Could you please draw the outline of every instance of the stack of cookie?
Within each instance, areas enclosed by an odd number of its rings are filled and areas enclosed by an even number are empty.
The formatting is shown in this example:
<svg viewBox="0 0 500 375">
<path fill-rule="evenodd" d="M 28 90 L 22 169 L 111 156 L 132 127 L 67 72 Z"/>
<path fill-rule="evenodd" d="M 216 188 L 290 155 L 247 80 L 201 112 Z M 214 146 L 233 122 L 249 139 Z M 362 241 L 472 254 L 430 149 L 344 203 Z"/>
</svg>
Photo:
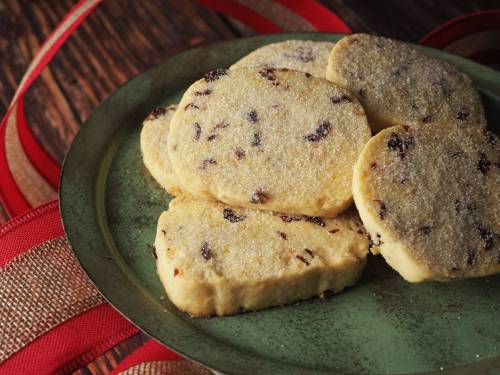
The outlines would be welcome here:
<svg viewBox="0 0 500 375">
<path fill-rule="evenodd" d="M 223 315 L 281 305 L 328 291 L 338 292 L 357 281 L 365 265 L 370 241 L 374 252 L 381 252 L 391 266 L 409 281 L 416 281 L 485 275 L 500 271 L 500 139 L 484 130 L 486 121 L 480 99 L 469 78 L 445 62 L 431 58 L 401 42 L 360 34 L 343 38 L 339 43 L 292 41 L 268 45 L 249 54 L 229 69 L 215 69 L 189 87 L 178 106 L 156 109 L 145 120 L 140 142 L 145 164 L 155 179 L 171 194 L 177 196 L 159 219 L 156 242 L 159 275 L 173 304 L 194 316 Z M 353 204 L 353 194 L 357 209 L 369 233 L 364 230 Z M 372 138 L 371 133 L 389 127 Z"/>
</svg>

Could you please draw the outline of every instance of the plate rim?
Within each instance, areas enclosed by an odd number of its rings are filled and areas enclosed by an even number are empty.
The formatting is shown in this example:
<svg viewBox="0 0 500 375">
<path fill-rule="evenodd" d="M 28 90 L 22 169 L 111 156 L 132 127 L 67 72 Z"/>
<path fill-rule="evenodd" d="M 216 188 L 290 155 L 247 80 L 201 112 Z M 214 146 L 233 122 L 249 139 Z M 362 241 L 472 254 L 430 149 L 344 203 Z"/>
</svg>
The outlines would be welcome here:
<svg viewBox="0 0 500 375">
<path fill-rule="evenodd" d="M 125 318 L 149 336 L 161 342 L 181 355 L 216 371 L 227 373 L 247 373 L 243 368 L 246 364 L 251 365 L 256 360 L 260 360 L 263 366 L 256 368 L 262 373 L 271 371 L 275 374 L 286 373 L 311 373 L 326 372 L 322 369 L 300 367 L 271 359 L 263 359 L 256 355 L 249 355 L 232 346 L 224 344 L 237 362 L 240 367 L 236 368 L 206 356 L 190 353 L 188 347 L 198 344 L 195 332 L 191 332 L 181 345 L 175 337 L 168 340 L 159 337 L 149 328 L 144 328 L 145 322 L 136 323 L 122 311 L 127 309 L 113 291 L 105 285 L 99 287 L 96 283 L 96 276 L 91 264 L 82 255 L 81 242 L 70 226 L 70 218 L 78 220 L 78 214 L 75 210 L 75 206 L 71 202 L 71 194 L 66 196 L 66 191 L 70 191 L 74 182 L 69 179 L 70 170 L 68 168 L 75 163 L 73 159 L 78 150 L 83 139 L 98 113 L 118 95 L 146 74 L 152 74 L 163 66 L 186 57 L 251 41 L 262 42 L 262 45 L 292 39 L 300 39 L 331 40 L 347 35 L 336 33 L 300 32 L 302 33 L 291 33 L 269 34 L 212 43 L 183 51 L 138 74 L 120 86 L 107 97 L 95 108 L 76 134 L 64 158 L 60 179 L 59 200 L 59 208 L 65 234 L 78 262 L 93 284 L 110 304 Z M 480 79 L 472 77 L 475 82 L 480 81 L 494 81 L 499 86 L 482 92 L 500 102 L 500 73 L 494 70 L 464 58 L 431 48 L 414 45 L 425 50 L 432 50 L 434 54 L 446 60 L 452 60 L 456 66 L 479 71 Z M 500 369 L 500 352 L 497 356 L 473 363 L 451 368 L 441 371 L 437 370 L 419 374 L 465 374 L 469 371 L 488 370 L 492 371 Z M 93 202 L 95 206 L 93 211 L 97 217 L 93 218 L 99 220 L 98 207 L 97 180 L 97 176 L 95 181 L 89 183 L 89 187 L 96 196 Z M 125 274 L 120 274 L 129 282 L 128 286 L 136 290 L 138 286 L 130 281 Z M 194 331 L 198 330 L 197 328 L 174 316 L 174 317 Z M 221 342 L 206 334 L 201 335 L 219 345 Z M 101 158 L 98 169 L 98 176 L 103 170 L 103 161 Z M 104 236 L 98 225 L 99 236 Z M 113 137 L 108 138 L 108 146 Z M 332 373 L 332 369 L 327 369 L 327 373 Z M 112 249 L 107 248 L 107 251 L 113 253 Z M 119 265 L 118 270 L 125 272 Z M 343 372 L 334 372 L 339 374 L 347 374 Z M 121 129 L 117 126 L 116 133 Z M 117 258 L 110 258 L 117 262 Z M 106 237 L 103 243 L 107 243 Z"/>
</svg>

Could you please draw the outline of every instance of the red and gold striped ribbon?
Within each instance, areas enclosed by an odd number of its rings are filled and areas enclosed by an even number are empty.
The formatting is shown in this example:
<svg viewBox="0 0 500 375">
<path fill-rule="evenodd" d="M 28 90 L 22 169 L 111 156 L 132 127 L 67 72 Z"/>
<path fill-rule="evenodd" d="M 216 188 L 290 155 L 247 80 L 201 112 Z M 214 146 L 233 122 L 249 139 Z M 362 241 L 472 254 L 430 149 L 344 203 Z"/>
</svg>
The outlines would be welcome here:
<svg viewBox="0 0 500 375">
<path fill-rule="evenodd" d="M 16 257 L 0 269 L 0 343 L 0 364 L 12 355 L 45 333 L 67 320 L 104 302 L 103 298 L 83 273 L 66 240 L 63 236 L 45 242 Z"/>
</svg>

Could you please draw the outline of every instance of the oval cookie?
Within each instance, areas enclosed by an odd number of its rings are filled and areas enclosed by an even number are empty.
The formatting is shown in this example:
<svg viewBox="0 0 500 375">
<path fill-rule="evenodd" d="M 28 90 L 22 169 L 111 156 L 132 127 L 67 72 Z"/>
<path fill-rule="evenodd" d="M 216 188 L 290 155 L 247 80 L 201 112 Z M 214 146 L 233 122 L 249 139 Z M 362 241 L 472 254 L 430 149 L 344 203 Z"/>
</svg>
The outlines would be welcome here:
<svg viewBox="0 0 500 375">
<path fill-rule="evenodd" d="M 363 222 L 375 244 L 380 244 L 379 248 L 386 261 L 408 281 L 445 280 L 457 278 L 489 275 L 500 271 L 500 139 L 488 131 L 478 129 L 458 130 L 455 125 L 441 125 L 432 127 L 422 126 L 417 127 L 397 126 L 382 131 L 367 143 L 354 168 L 353 191 L 355 202 Z"/>
<path fill-rule="evenodd" d="M 229 206 L 221 203 L 181 195 L 170 202 L 169 210 L 163 213 L 159 220 L 155 244 L 157 259 L 157 271 L 170 300 L 180 309 L 195 317 L 215 315 L 226 315 L 281 305 L 315 296 L 326 291 L 339 292 L 357 281 L 364 267 L 368 250 L 368 241 L 365 235 L 358 233 L 361 226 L 354 209 L 333 219 L 325 219 L 286 215 Z"/>
<path fill-rule="evenodd" d="M 171 106 L 158 108 L 151 112 L 144 121 L 140 136 L 140 145 L 144 164 L 156 181 L 172 195 L 179 195 L 182 191 L 179 181 L 175 175 L 168 156 L 167 143 L 170 124 L 178 105 L 169 105 Z"/>
<path fill-rule="evenodd" d="M 461 127 L 484 127 L 486 123 L 483 106 L 470 78 L 445 61 L 428 56 L 419 50 L 405 43 L 381 37 L 363 34 L 355 34 L 341 39 L 334 47 L 330 55 L 326 78 L 354 92 L 365 108 L 372 130 L 377 131 L 391 126 L 403 124 L 409 125 L 446 123 L 455 124 Z"/>
<path fill-rule="evenodd" d="M 335 44 L 331 42 L 317 42 L 305 40 L 289 40 L 289 41 L 274 43 L 264 46 L 250 53 L 231 66 L 231 69 L 236 68 L 257 66 L 281 68 L 287 68 L 308 73 L 321 78 L 325 78 L 329 55 L 332 49 Z"/>
<path fill-rule="evenodd" d="M 184 95 L 172 122 L 168 143 L 168 152 L 176 173 L 184 189 L 195 196 L 212 197 L 229 204 L 259 209 L 314 216 L 334 216 L 352 203 L 351 183 L 352 179 L 352 167 L 359 153 L 371 135 L 363 109 L 354 96 L 329 81 L 286 69 L 262 68 L 240 68 L 242 69 L 212 71 L 191 86 Z"/>
</svg>

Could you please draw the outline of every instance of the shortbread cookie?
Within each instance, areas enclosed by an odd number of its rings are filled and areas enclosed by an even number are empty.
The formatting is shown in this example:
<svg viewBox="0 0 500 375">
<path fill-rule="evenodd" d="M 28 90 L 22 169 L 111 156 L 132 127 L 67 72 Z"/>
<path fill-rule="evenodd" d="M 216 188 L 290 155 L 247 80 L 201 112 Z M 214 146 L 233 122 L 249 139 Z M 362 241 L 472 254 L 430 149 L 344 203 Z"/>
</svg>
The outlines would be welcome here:
<svg viewBox="0 0 500 375">
<path fill-rule="evenodd" d="M 288 41 L 275 43 L 264 46 L 250 53 L 230 67 L 231 69 L 236 68 L 256 66 L 282 68 L 287 68 L 308 73 L 321 78 L 325 78 L 330 52 L 335 44 L 331 42 L 319 42 L 304 40 L 290 40 Z"/>
<path fill-rule="evenodd" d="M 471 80 L 467 76 L 445 61 L 428 56 L 422 51 L 402 42 L 381 37 L 363 34 L 356 34 L 340 39 L 331 52 L 326 78 L 354 92 L 365 108 L 372 130 L 377 131 L 391 126 L 403 124 L 409 125 L 449 123 L 464 127 L 484 127 L 486 123 L 484 112 L 480 98 Z"/>
<path fill-rule="evenodd" d="M 167 143 L 170 124 L 178 105 L 171 105 L 167 107 L 160 107 L 151 112 L 144 121 L 140 137 L 140 142 L 143 159 L 144 164 L 156 181 L 172 195 L 179 195 L 182 191 L 179 181 L 175 175 L 168 156 Z"/>
<path fill-rule="evenodd" d="M 355 202 L 363 222 L 375 244 L 380 244 L 380 251 L 388 263 L 408 281 L 415 282 L 482 276 L 500 272 L 500 139 L 488 131 L 477 129 L 456 129 L 456 125 L 438 125 L 431 127 L 421 126 L 417 127 L 399 126 L 384 130 L 371 139 L 365 147 L 354 168 L 353 192 Z"/>
<path fill-rule="evenodd" d="M 215 315 L 226 315 L 272 307 L 312 297 L 327 291 L 339 292 L 357 281 L 364 267 L 368 250 L 367 236 L 359 233 L 361 224 L 355 210 L 350 210 L 333 219 L 322 219 L 318 217 L 293 216 L 230 206 L 217 202 L 182 195 L 170 202 L 169 210 L 163 213 L 159 220 L 155 244 L 158 273 L 170 300 L 180 309 L 195 317 Z"/>
<path fill-rule="evenodd" d="M 212 197 L 229 204 L 259 209 L 315 216 L 333 216 L 348 207 L 352 201 L 351 181 L 354 162 L 370 135 L 370 130 L 362 107 L 354 96 L 329 81 L 286 69 L 254 68 L 227 70 L 219 69 L 209 73 L 187 90 L 172 121 L 168 144 L 169 157 L 183 188 L 195 196 Z"/>
</svg>

